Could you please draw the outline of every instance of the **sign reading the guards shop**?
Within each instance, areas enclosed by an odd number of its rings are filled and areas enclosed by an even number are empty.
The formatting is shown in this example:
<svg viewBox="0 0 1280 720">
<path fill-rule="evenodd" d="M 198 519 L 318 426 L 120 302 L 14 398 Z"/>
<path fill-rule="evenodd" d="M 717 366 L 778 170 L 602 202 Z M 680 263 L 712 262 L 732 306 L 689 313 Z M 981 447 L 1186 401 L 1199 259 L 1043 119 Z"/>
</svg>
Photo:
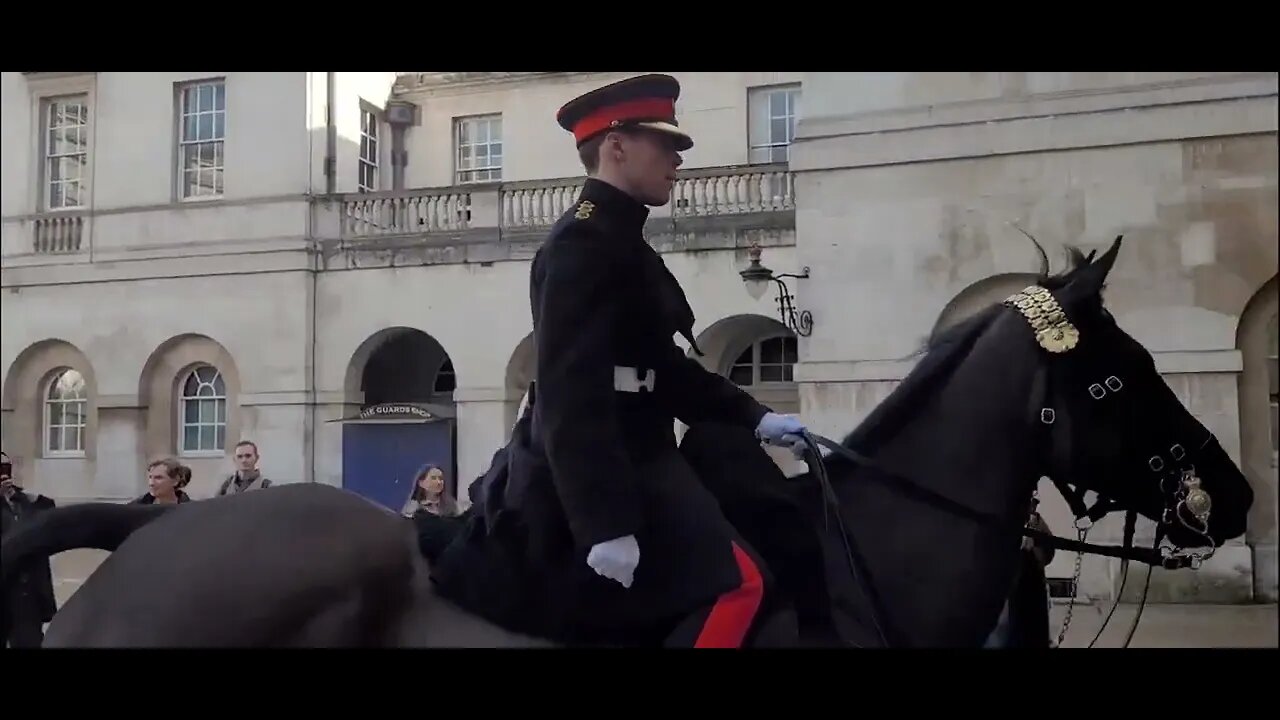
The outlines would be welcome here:
<svg viewBox="0 0 1280 720">
<path fill-rule="evenodd" d="M 362 408 L 359 414 L 359 419 L 374 419 L 383 418 L 387 419 L 408 418 L 433 419 L 433 414 L 423 408 L 416 405 L 397 403 L 383 403 Z"/>
</svg>

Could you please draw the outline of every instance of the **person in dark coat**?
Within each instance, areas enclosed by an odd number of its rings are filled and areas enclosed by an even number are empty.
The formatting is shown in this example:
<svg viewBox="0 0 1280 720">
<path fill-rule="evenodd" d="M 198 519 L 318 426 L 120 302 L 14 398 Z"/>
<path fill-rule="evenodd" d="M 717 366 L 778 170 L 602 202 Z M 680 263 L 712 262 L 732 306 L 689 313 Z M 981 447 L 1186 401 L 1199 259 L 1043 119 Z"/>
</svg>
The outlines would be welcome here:
<svg viewBox="0 0 1280 720">
<path fill-rule="evenodd" d="M 51 565 L 47 558 L 19 574 L 7 589 L 1 624 L 5 644 L 13 648 L 38 648 L 43 640 L 43 625 L 52 620 L 57 608 L 53 587 Z M 20 524 L 28 522 L 39 513 L 54 508 L 57 503 L 44 495 L 25 491 L 17 481 L 7 456 L 0 453 L 0 538 L 7 536 Z"/>
<path fill-rule="evenodd" d="M 530 290 L 536 352 L 536 394 L 502 458 L 506 475 L 500 494 L 482 497 L 513 515 L 505 540 L 490 546 L 490 527 L 464 530 L 474 555 L 485 556 L 484 570 L 462 568 L 463 550 L 445 553 L 434 574 L 443 593 L 503 624 L 567 642 L 631 643 L 661 635 L 672 646 L 741 647 L 760 617 L 770 576 L 756 552 L 741 538 L 675 445 L 674 422 L 716 421 L 749 429 L 766 441 L 796 447 L 805 428 L 797 419 L 773 413 L 732 382 L 688 358 L 672 338 L 678 332 L 700 353 L 692 333 L 694 315 L 678 282 L 643 236 L 650 207 L 668 203 L 682 157 L 693 141 L 678 125 L 673 107 L 681 89 L 668 75 L 643 75 L 606 86 L 567 103 L 558 114 L 559 124 L 574 136 L 588 177 L 576 203 L 558 220 L 532 262 Z M 493 578 L 518 577 L 524 592 L 503 611 L 476 577 Z M 473 517 L 494 516 L 493 507 Z"/>
<path fill-rule="evenodd" d="M 170 457 L 150 463 L 147 476 L 149 491 L 131 502 L 131 504 L 146 504 L 165 503 L 176 504 L 189 502 L 190 498 L 183 489 L 191 480 L 191 469 Z"/>
</svg>

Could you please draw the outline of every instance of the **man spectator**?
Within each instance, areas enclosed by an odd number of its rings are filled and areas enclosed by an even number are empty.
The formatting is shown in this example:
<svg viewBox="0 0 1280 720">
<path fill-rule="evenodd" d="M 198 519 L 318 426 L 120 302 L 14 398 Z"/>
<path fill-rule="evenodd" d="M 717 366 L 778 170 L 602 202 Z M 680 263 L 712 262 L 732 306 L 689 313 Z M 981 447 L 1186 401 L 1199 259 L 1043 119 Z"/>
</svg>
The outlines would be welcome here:
<svg viewBox="0 0 1280 720">
<path fill-rule="evenodd" d="M 53 588 L 51 566 L 47 558 L 20 572 L 9 588 L 4 610 L 3 627 L 3 642 L 13 648 L 34 648 L 41 646 L 44 624 L 51 621 L 57 609 Z M 0 537 L 7 536 L 21 523 L 29 522 L 36 514 L 55 507 L 55 501 L 43 495 L 25 491 L 17 480 L 8 456 L 0 451 Z"/>
<path fill-rule="evenodd" d="M 237 470 L 222 483 L 216 495 L 219 496 L 266 488 L 271 485 L 271 481 L 260 473 L 258 468 L 259 456 L 258 448 L 254 442 L 247 440 L 242 440 L 234 448 L 234 459 Z"/>
</svg>

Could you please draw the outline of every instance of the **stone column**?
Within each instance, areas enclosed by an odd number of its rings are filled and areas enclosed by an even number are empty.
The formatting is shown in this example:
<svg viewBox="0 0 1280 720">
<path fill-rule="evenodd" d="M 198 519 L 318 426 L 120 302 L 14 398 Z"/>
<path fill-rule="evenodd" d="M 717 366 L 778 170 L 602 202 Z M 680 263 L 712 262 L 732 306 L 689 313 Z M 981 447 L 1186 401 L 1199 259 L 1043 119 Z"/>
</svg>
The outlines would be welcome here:
<svg viewBox="0 0 1280 720">
<path fill-rule="evenodd" d="M 471 484 L 488 469 L 495 452 L 507 442 L 511 427 L 508 417 L 510 405 L 519 403 L 521 398 L 514 391 L 499 387 L 458 387 L 454 392 L 456 417 L 457 459 L 458 475 L 456 485 L 459 504 L 463 509 L 469 505 L 468 491 Z"/>
</svg>

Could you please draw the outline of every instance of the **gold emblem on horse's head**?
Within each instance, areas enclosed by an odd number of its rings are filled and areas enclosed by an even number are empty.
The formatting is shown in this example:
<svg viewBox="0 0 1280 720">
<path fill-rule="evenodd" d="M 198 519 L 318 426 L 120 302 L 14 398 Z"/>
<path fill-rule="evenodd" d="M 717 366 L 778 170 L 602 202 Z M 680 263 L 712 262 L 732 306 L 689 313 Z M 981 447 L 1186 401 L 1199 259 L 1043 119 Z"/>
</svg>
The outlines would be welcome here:
<svg viewBox="0 0 1280 720">
<path fill-rule="evenodd" d="M 1061 324 L 1047 327 L 1038 331 L 1036 338 L 1038 343 L 1046 350 L 1053 353 L 1061 353 L 1072 349 L 1077 345 L 1079 338 L 1078 330 L 1074 326 Z"/>
<path fill-rule="evenodd" d="M 1038 344 L 1047 351 L 1054 353 L 1063 353 L 1077 346 L 1079 339 L 1079 333 L 1076 327 L 1069 322 L 1064 311 L 1047 289 L 1039 286 L 1032 285 L 1006 299 L 1005 304 L 1013 307 L 1023 315 L 1034 332 Z"/>
</svg>

